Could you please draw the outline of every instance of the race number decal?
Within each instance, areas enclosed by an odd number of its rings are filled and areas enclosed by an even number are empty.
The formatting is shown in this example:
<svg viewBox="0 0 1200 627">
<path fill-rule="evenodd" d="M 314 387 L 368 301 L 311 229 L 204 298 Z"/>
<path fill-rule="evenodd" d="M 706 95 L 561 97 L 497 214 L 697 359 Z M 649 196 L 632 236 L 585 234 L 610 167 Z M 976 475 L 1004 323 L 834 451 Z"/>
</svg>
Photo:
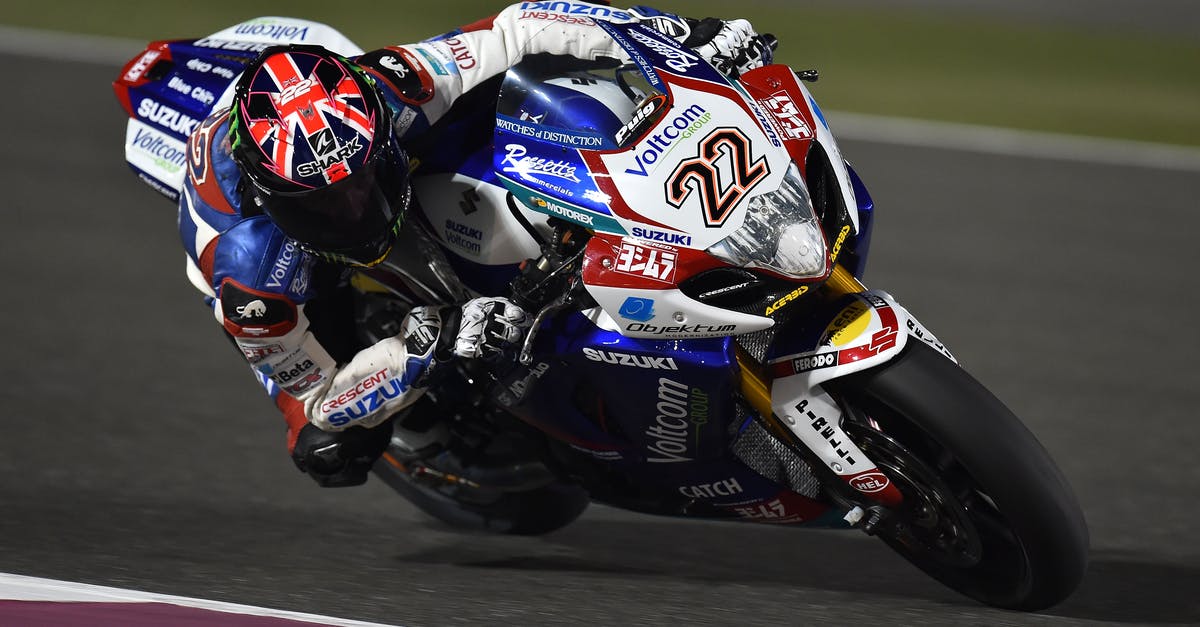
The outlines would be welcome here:
<svg viewBox="0 0 1200 627">
<path fill-rule="evenodd" d="M 706 227 L 715 228 L 722 226 L 740 200 L 757 184 L 771 173 L 765 155 L 753 160 L 750 139 L 736 128 L 725 127 L 717 129 L 699 142 L 699 152 L 697 156 L 681 162 L 667 179 L 666 188 L 667 200 L 674 208 L 679 208 L 693 192 L 699 193 Z"/>
</svg>

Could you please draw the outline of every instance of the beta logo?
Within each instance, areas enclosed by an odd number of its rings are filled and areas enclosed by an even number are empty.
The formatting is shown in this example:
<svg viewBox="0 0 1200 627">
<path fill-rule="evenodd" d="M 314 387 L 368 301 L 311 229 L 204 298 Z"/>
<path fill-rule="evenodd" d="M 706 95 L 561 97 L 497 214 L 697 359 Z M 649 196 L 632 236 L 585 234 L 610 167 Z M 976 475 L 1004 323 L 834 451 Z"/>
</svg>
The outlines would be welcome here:
<svg viewBox="0 0 1200 627">
<path fill-rule="evenodd" d="M 650 299 L 634 297 L 629 297 L 624 301 L 619 310 L 619 315 L 627 319 L 643 322 L 651 320 L 655 315 L 653 308 L 654 300 Z"/>
</svg>

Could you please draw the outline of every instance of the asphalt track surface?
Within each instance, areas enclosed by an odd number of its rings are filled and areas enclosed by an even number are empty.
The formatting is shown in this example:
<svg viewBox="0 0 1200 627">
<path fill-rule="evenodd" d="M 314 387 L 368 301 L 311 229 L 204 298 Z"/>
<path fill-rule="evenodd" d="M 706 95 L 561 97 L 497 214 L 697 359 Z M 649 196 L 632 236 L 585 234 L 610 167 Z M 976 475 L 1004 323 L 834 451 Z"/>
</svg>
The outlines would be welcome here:
<svg viewBox="0 0 1200 627">
<path fill-rule="evenodd" d="M 3 73 L 20 84 L 0 101 L 4 130 L 0 263 L 4 273 L 0 456 L 0 571 L 406 625 L 491 624 L 1009 624 L 1182 623 L 1200 621 L 1200 534 L 1196 534 L 1200 424 L 1195 420 L 1199 301 L 1195 289 L 1198 174 L 855 142 L 843 146 L 876 196 L 879 214 L 867 284 L 893 292 L 1026 422 L 1057 459 L 1079 494 L 1092 531 L 1092 566 L 1081 588 L 1068 602 L 1037 616 L 991 610 L 946 590 L 862 534 L 671 520 L 594 507 L 572 526 L 542 539 L 456 533 L 431 522 L 379 483 L 341 491 L 320 490 L 295 470 L 284 453 L 282 423 L 185 279 L 173 207 L 135 179 L 122 162 L 124 117 L 107 88 L 117 68 L 2 56 Z"/>
</svg>

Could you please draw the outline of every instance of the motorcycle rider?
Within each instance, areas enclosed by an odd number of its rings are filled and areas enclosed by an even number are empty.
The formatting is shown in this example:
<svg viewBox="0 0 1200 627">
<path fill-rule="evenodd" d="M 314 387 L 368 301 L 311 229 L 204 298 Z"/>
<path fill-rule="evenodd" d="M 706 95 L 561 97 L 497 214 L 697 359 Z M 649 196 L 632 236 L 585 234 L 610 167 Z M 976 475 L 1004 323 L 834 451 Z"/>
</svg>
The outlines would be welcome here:
<svg viewBox="0 0 1200 627">
<path fill-rule="evenodd" d="M 745 20 L 685 19 L 641 6 L 625 11 L 579 2 L 516 4 L 489 18 L 424 42 L 378 49 L 349 60 L 317 46 L 274 46 L 263 51 L 238 80 L 232 108 L 216 111 L 188 139 L 189 168 L 180 202 L 180 230 L 189 257 L 188 276 L 210 299 L 216 317 L 249 362 L 288 423 L 288 448 L 296 465 L 323 486 L 359 485 L 390 442 L 418 456 L 444 442 L 446 428 L 433 417 L 403 411 L 415 404 L 441 365 L 455 358 L 488 360 L 501 368 L 529 325 L 527 313 L 503 297 L 475 297 L 459 307 L 414 306 L 393 333 L 368 345 L 355 333 L 357 324 L 351 277 L 357 272 L 376 277 L 408 222 L 420 222 L 419 211 L 411 211 L 409 145 L 435 138 L 454 106 L 472 106 L 470 94 L 497 90 L 499 76 L 527 54 L 546 53 L 586 60 L 628 58 L 595 20 L 639 21 L 681 42 L 732 75 L 770 62 L 770 48 Z"/>
</svg>

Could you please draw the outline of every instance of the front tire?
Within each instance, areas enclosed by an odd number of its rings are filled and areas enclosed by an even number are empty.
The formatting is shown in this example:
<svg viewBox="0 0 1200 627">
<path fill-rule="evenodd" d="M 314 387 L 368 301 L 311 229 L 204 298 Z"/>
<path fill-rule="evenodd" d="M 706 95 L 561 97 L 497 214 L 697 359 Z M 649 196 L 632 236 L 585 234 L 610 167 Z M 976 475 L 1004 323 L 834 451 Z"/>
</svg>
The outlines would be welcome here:
<svg viewBox="0 0 1200 627">
<path fill-rule="evenodd" d="M 851 408 L 844 429 L 899 487 L 906 502 L 876 530 L 887 544 L 923 571 L 957 591 L 991 606 L 1030 611 L 1040 610 L 1060 602 L 1074 591 L 1087 568 L 1089 539 L 1086 523 L 1070 486 L 1043 447 L 1013 413 L 965 371 L 922 342 L 911 339 L 902 354 L 884 366 L 852 375 L 827 384 Z"/>
</svg>

